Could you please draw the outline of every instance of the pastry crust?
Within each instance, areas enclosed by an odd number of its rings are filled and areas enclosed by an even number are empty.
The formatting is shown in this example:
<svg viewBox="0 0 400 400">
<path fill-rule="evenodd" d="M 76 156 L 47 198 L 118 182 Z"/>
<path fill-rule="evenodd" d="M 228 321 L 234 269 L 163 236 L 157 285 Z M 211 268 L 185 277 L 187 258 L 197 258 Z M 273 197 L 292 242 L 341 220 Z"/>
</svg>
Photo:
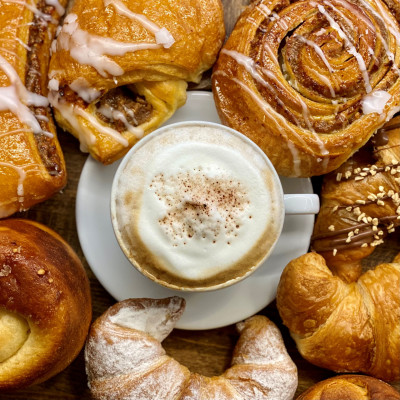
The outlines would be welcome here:
<svg viewBox="0 0 400 400">
<path fill-rule="evenodd" d="M 400 255 L 391 263 L 380 264 L 373 270 L 369 270 L 360 277 L 357 282 L 347 283 L 331 273 L 322 257 L 316 253 L 308 253 L 290 262 L 283 271 L 277 293 L 277 306 L 284 324 L 288 327 L 300 353 L 308 361 L 318 366 L 339 372 L 362 372 L 387 381 L 393 381 L 400 378 L 400 298 L 399 294 L 400 282 Z"/>
<path fill-rule="evenodd" d="M 325 399 L 334 400 L 400 400 L 400 394 L 393 387 L 382 381 L 371 377 L 360 375 L 341 375 L 319 382 L 300 395 L 296 400 L 321 400 Z"/>
<path fill-rule="evenodd" d="M 50 100 L 55 109 L 55 115 L 59 125 L 80 139 L 82 149 L 89 152 L 102 163 L 108 164 L 123 156 L 139 138 L 155 129 L 172 115 L 176 109 L 185 103 L 187 82 L 199 82 L 202 73 L 213 65 L 224 38 L 223 11 L 220 0 L 187 0 L 179 1 L 161 0 L 126 2 L 119 0 L 76 0 L 72 6 L 54 47 L 50 70 Z M 133 103 L 145 103 L 148 109 L 146 118 L 137 117 L 136 107 Z M 113 100 L 104 105 L 103 99 L 110 94 Z M 126 89 L 126 96 L 115 90 L 122 87 Z M 85 51 L 93 57 L 85 57 Z"/>
<path fill-rule="evenodd" d="M 194 373 L 190 373 L 188 369 L 166 354 L 160 343 L 170 332 L 183 312 L 184 300 L 178 297 L 157 300 L 151 299 L 128 299 L 114 305 L 95 321 L 91 328 L 85 348 L 86 369 L 90 388 L 94 399 L 118 399 L 197 400 L 242 400 L 246 399 L 263 400 L 291 400 L 297 387 L 297 369 L 287 353 L 279 331 L 275 325 L 264 316 L 255 316 L 237 325 L 240 336 L 233 355 L 232 366 L 220 376 L 210 378 Z"/>
<path fill-rule="evenodd" d="M 306 177 L 324 174 L 337 168 L 356 151 L 364 145 L 377 129 L 392 117 L 400 105 L 400 80 L 397 72 L 400 59 L 400 52 L 392 33 L 396 35 L 400 33 L 398 22 L 380 0 L 373 3 L 349 0 L 328 2 L 320 1 L 282 1 L 258 0 L 251 3 L 239 19 L 231 35 L 221 51 L 212 76 L 214 97 L 219 115 L 223 123 L 243 133 L 259 145 L 271 160 L 280 175 Z"/>
<path fill-rule="evenodd" d="M 32 221 L 16 219 L 0 220 L 0 340 L 2 344 L 0 351 L 0 390 L 15 389 L 42 382 L 58 373 L 69 365 L 79 353 L 84 344 L 91 319 L 91 302 L 89 282 L 81 262 L 68 244 L 56 233 L 43 225 Z"/>
<path fill-rule="evenodd" d="M 1 0 L 0 59 L 0 218 L 6 217 L 17 211 L 22 211 L 48 198 L 63 188 L 66 182 L 66 171 L 62 152 L 56 136 L 56 132 L 47 98 L 47 76 L 50 54 L 50 45 L 55 32 L 59 17 L 55 7 L 46 4 L 44 0 L 33 1 L 31 6 L 26 6 L 24 2 L 5 1 Z M 63 12 L 62 5 L 67 2 L 63 0 L 57 6 L 59 12 Z"/>
<path fill-rule="evenodd" d="M 400 116 L 396 116 L 378 131 L 367 145 L 342 165 L 339 169 L 324 177 L 321 193 L 321 207 L 315 224 L 311 248 L 323 256 L 332 271 L 346 281 L 356 281 L 361 274 L 362 269 L 361 261 L 370 254 L 384 241 L 386 236 L 394 231 L 400 224 Z"/>
</svg>

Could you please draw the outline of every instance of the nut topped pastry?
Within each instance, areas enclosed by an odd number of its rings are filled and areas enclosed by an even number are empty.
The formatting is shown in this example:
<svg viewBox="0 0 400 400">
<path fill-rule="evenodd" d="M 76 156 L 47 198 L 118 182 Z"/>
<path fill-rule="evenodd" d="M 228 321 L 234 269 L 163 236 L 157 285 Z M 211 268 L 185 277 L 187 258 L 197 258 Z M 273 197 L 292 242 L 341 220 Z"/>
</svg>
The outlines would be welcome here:
<svg viewBox="0 0 400 400">
<path fill-rule="evenodd" d="M 106 164 L 110 163 L 123 156 L 142 136 L 155 129 L 185 103 L 187 82 L 198 82 L 203 72 L 211 67 L 224 38 L 224 27 L 221 0 L 187 0 L 176 2 L 161 0 L 126 2 L 119 0 L 77 0 L 73 4 L 54 45 L 49 77 L 50 101 L 55 110 L 56 119 L 61 126 L 79 138 L 82 150 L 89 151 L 93 157 Z"/>
</svg>

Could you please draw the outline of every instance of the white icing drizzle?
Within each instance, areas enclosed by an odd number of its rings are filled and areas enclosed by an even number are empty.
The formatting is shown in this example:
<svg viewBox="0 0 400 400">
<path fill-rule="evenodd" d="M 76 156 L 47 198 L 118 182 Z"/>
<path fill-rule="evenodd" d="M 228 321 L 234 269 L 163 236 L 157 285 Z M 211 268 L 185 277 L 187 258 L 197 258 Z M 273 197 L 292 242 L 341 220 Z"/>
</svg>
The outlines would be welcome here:
<svg viewBox="0 0 400 400">
<path fill-rule="evenodd" d="M 332 98 L 335 98 L 336 96 L 336 94 L 331 82 L 330 79 L 314 70 L 313 69 L 313 73 L 317 75 L 320 80 L 327 86 L 330 92 Z"/>
<path fill-rule="evenodd" d="M 166 28 L 162 28 L 153 22 L 148 19 L 145 15 L 135 13 L 128 9 L 121 1 L 117 0 L 104 0 L 104 4 L 106 7 L 111 4 L 116 9 L 119 14 L 127 17 L 134 21 L 138 22 L 144 27 L 155 35 L 156 43 L 161 45 L 165 48 L 170 48 L 174 44 L 175 40 L 171 34 Z"/>
<path fill-rule="evenodd" d="M 372 90 L 370 83 L 368 72 L 364 61 L 360 53 L 358 53 L 356 49 L 353 45 L 350 40 L 345 33 L 340 27 L 338 23 L 334 19 L 326 10 L 322 5 L 314 3 L 317 7 L 320 13 L 323 14 L 333 29 L 337 31 L 340 38 L 344 41 L 346 49 L 349 54 L 353 55 L 358 63 L 364 82 L 364 85 L 367 93 L 370 93 Z"/>
<path fill-rule="evenodd" d="M 53 90 L 59 90 L 59 81 L 57 79 L 53 78 L 51 78 L 48 82 L 48 89 Z"/>
<path fill-rule="evenodd" d="M 12 168 L 13 169 L 18 173 L 19 177 L 17 186 L 17 190 L 18 202 L 22 203 L 24 200 L 24 185 L 23 185 L 26 178 L 26 173 L 24 169 L 15 165 L 8 163 L 0 161 L 0 166 Z"/>
<path fill-rule="evenodd" d="M 54 7 L 57 12 L 58 13 L 60 17 L 64 15 L 65 11 L 65 9 L 60 3 L 58 0 L 45 0 L 46 4 Z"/>
<path fill-rule="evenodd" d="M 83 77 L 79 77 L 70 84 L 69 87 L 82 98 L 85 102 L 90 103 L 95 100 L 99 98 L 101 94 L 101 92 L 90 86 L 89 82 L 84 78 Z"/>
<path fill-rule="evenodd" d="M 140 128 L 135 127 L 128 122 L 124 114 L 120 111 L 116 110 L 109 106 L 103 106 L 99 108 L 96 111 L 103 115 L 107 118 L 111 120 L 116 120 L 121 121 L 124 125 L 127 131 L 131 132 L 132 133 L 139 138 L 143 136 L 144 133 L 142 129 Z M 133 114 L 134 114 L 132 110 L 127 110 L 129 111 Z"/>
<path fill-rule="evenodd" d="M 294 37 L 299 39 L 302 42 L 313 48 L 328 69 L 330 73 L 333 73 L 334 71 L 331 65 L 327 59 L 321 48 L 315 42 L 305 38 L 304 36 L 300 35 L 294 35 Z"/>
<path fill-rule="evenodd" d="M 110 38 L 93 35 L 79 28 L 76 14 L 70 14 L 64 19 L 64 24 L 57 40 L 57 47 L 69 51 L 71 57 L 82 64 L 89 65 L 95 68 L 99 74 L 105 77 L 109 74 L 115 76 L 123 75 L 124 71 L 118 64 L 106 55 L 116 56 L 120 56 L 124 55 L 128 52 L 133 52 L 146 49 L 156 49 L 161 47 L 159 44 L 142 42 L 143 43 L 129 43 L 117 41 Z"/>
<path fill-rule="evenodd" d="M 13 38 L 23 47 L 28 51 L 29 51 L 33 50 L 19 38 L 17 37 Z"/>
<path fill-rule="evenodd" d="M 14 68 L 9 64 L 7 60 L 0 56 L 0 69 L 2 69 L 7 76 L 11 84 L 10 86 L 0 87 L 0 111 L 10 111 L 18 117 L 22 123 L 24 123 L 30 127 L 34 133 L 43 133 L 47 134 L 50 132 L 46 132 L 41 129 L 40 125 L 32 112 L 27 106 L 32 105 L 36 107 L 47 107 L 49 103 L 46 97 L 33 93 L 29 92 L 25 87 Z"/>
<path fill-rule="evenodd" d="M 362 101 L 361 101 L 363 113 L 366 114 L 375 113 L 382 114 L 385 107 L 387 103 L 392 97 L 388 92 L 382 90 L 373 91 L 373 92 L 363 97 Z"/>
<path fill-rule="evenodd" d="M 15 0 L 3 0 L 4 3 L 9 3 L 18 4 L 23 6 L 29 10 L 37 17 L 41 19 L 46 23 L 50 22 L 54 24 L 58 24 L 58 21 L 54 19 L 51 15 L 44 13 L 38 9 L 34 3 L 29 4 L 25 1 Z"/>
</svg>

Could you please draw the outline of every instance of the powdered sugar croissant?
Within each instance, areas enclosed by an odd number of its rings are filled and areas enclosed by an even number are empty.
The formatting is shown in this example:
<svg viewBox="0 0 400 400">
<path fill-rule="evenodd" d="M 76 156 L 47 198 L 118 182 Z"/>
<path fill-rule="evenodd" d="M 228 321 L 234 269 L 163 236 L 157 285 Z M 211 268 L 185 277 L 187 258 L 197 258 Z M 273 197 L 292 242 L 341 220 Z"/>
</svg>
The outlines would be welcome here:
<svg viewBox="0 0 400 400">
<path fill-rule="evenodd" d="M 212 378 L 193 373 L 166 354 L 160 343 L 171 331 L 184 310 L 184 300 L 178 297 L 157 300 L 149 299 L 128 299 L 116 304 L 103 314 L 92 326 L 85 349 L 86 368 L 90 387 L 94 398 L 104 400 L 109 399 L 172 400 L 213 400 L 242 400 L 246 399 L 259 400 L 291 400 L 297 387 L 297 369 L 287 353 L 279 331 L 275 325 L 264 316 L 255 316 L 237 325 L 240 337 L 235 348 L 231 367 L 220 376 Z"/>
</svg>

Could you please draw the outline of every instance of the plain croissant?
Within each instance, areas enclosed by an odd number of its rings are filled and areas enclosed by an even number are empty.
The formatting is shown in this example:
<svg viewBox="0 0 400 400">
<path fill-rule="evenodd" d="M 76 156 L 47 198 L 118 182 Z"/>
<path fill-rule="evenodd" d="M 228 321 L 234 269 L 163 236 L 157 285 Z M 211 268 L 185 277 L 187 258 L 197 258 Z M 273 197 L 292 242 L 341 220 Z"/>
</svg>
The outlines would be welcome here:
<svg viewBox="0 0 400 400">
<path fill-rule="evenodd" d="M 283 271 L 277 293 L 277 306 L 284 324 L 288 327 L 300 353 L 308 361 L 318 366 L 340 372 L 362 372 L 387 381 L 400 379 L 400 253 L 393 262 L 381 264 L 363 274 L 357 282 L 347 283 L 337 276 L 333 275 L 326 265 L 324 258 L 316 253 L 308 253 L 290 262 Z"/>
<path fill-rule="evenodd" d="M 85 350 L 86 369 L 90 388 L 95 399 L 166 400 L 188 400 L 192 399 L 201 400 L 242 400 L 246 399 L 259 400 L 286 400 L 292 399 L 297 387 L 297 369 L 287 353 L 279 331 L 275 325 L 264 316 L 254 316 L 237 325 L 240 336 L 233 355 L 232 366 L 220 376 L 212 378 L 193 373 L 166 354 L 160 343 L 171 331 L 184 310 L 184 300 L 178 296 L 165 299 L 128 299 L 114 305 L 95 321 L 91 328 Z"/>
</svg>

